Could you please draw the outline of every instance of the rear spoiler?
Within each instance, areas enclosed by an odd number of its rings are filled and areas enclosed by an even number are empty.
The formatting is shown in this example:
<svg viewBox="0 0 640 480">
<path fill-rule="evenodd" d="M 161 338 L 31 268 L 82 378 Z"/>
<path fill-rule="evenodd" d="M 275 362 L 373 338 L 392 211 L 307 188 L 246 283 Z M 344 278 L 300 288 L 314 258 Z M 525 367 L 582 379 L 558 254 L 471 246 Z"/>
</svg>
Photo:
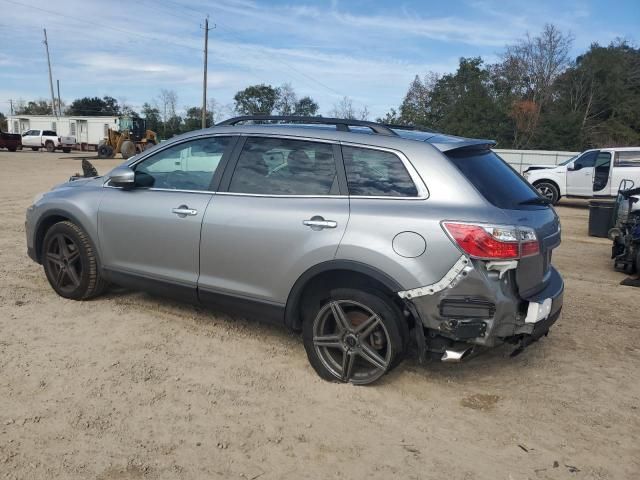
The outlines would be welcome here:
<svg viewBox="0 0 640 480">
<path fill-rule="evenodd" d="M 444 153 L 450 153 L 454 151 L 467 150 L 487 150 L 495 147 L 497 141 L 485 139 L 471 139 L 444 136 L 441 142 L 439 138 L 430 138 L 428 142 Z"/>
</svg>

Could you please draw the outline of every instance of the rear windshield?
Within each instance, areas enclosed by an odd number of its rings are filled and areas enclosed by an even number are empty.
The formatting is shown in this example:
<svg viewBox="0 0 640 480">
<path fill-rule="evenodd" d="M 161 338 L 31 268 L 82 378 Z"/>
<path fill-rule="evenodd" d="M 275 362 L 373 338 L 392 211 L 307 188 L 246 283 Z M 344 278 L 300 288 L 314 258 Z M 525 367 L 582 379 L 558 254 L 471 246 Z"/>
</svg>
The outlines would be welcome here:
<svg viewBox="0 0 640 480">
<path fill-rule="evenodd" d="M 467 150 L 461 149 L 446 153 L 448 157 L 454 164 L 487 200 L 497 207 L 505 209 L 526 209 L 531 208 L 531 201 L 539 197 L 538 192 L 511 167 L 491 150 Z"/>
</svg>

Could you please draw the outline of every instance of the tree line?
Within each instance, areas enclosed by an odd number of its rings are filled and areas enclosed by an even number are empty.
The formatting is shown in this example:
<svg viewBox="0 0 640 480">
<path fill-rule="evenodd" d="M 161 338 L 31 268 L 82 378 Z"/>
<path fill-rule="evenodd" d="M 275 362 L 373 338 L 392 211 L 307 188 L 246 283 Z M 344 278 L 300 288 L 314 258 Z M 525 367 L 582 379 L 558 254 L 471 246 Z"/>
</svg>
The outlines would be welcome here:
<svg viewBox="0 0 640 480">
<path fill-rule="evenodd" d="M 480 57 L 460 58 L 457 71 L 443 75 L 432 72 L 416 76 L 409 86 L 401 105 L 376 120 L 383 123 L 412 126 L 462 136 L 496 139 L 500 148 L 569 150 L 579 151 L 594 147 L 640 145 L 640 50 L 621 39 L 604 46 L 594 43 L 581 55 L 571 59 L 572 36 L 549 24 L 536 36 L 527 35 L 521 40 L 504 48 L 497 63 L 488 64 Z M 165 138 L 201 127 L 201 108 L 192 106 L 178 112 L 178 94 L 173 90 L 163 89 L 152 101 L 144 103 L 138 112 L 126 103 L 109 96 L 76 99 L 63 109 L 67 115 L 128 115 L 147 118 L 147 126 Z M 270 114 L 315 116 L 319 114 L 319 104 L 309 96 L 299 97 L 290 84 L 278 86 L 261 84 L 249 86 L 235 93 L 232 104 L 222 105 L 212 98 L 207 105 L 207 126 L 234 115 Z M 370 115 L 368 107 L 356 108 L 352 99 L 343 96 L 325 115 L 331 117 L 367 120 Z M 45 99 L 18 103 L 16 112 L 20 114 L 50 114 L 51 108 Z"/>
<path fill-rule="evenodd" d="M 119 101 L 112 96 L 96 97 L 86 97 L 74 100 L 68 105 L 62 105 L 64 115 L 89 116 L 130 116 L 136 118 L 146 118 L 147 128 L 155 131 L 165 138 L 201 128 L 202 107 L 185 106 L 182 114 L 179 113 L 178 96 L 175 90 L 163 89 L 152 101 L 144 103 L 138 112 L 124 101 Z M 226 118 L 237 115 L 271 114 L 280 115 L 317 116 L 319 111 L 319 105 L 314 99 L 308 96 L 299 97 L 291 85 L 286 83 L 278 87 L 265 84 L 253 85 L 235 93 L 233 104 L 221 105 L 214 99 L 208 100 L 206 119 L 206 125 L 209 127 Z M 51 115 L 51 106 L 45 99 L 27 102 L 18 101 L 14 112 L 19 115 Z M 352 99 L 345 97 L 334 105 L 331 115 L 343 118 L 363 118 L 368 116 L 368 108 L 360 110 L 354 108 Z"/>
<path fill-rule="evenodd" d="M 463 136 L 496 139 L 500 148 L 566 150 L 577 151 L 595 147 L 640 145 L 640 50 L 623 40 L 617 40 L 605 47 L 595 43 L 584 53 L 572 60 L 569 55 L 573 39 L 552 25 L 546 25 L 538 36 L 529 36 L 513 45 L 507 45 L 497 64 L 487 64 L 480 58 L 461 58 L 456 72 L 443 75 L 432 73 L 415 77 L 398 109 L 391 109 L 379 122 L 409 125 Z"/>
</svg>

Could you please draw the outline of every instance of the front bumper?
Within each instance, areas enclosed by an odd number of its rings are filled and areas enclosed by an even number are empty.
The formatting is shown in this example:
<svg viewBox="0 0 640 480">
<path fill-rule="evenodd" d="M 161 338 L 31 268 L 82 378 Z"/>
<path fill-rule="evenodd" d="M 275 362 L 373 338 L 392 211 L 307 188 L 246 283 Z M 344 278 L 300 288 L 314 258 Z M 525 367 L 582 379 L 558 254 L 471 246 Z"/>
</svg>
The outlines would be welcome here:
<svg viewBox="0 0 640 480">
<path fill-rule="evenodd" d="M 403 297 L 408 304 L 410 310 L 419 317 L 424 327 L 427 347 L 432 339 L 442 339 L 446 341 L 491 347 L 507 342 L 517 342 L 527 337 L 534 341 L 547 333 L 552 324 L 559 318 L 563 303 L 564 283 L 558 271 L 551 265 L 545 280 L 545 287 L 535 295 L 523 298 L 518 293 L 515 269 L 496 271 L 487 268 L 486 262 L 473 260 L 470 268 L 461 273 L 443 289 L 432 292 L 428 289 L 422 291 L 416 296 Z"/>
</svg>

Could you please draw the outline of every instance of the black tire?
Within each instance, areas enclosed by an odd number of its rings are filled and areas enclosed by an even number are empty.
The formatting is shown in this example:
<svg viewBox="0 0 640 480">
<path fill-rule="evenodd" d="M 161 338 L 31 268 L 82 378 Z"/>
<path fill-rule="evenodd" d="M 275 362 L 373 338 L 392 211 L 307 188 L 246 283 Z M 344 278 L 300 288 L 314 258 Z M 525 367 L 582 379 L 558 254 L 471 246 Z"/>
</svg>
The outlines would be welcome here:
<svg viewBox="0 0 640 480">
<path fill-rule="evenodd" d="M 98 158 L 104 159 L 109 158 L 113 155 L 113 148 L 110 146 L 106 144 L 102 144 L 98 146 Z"/>
<path fill-rule="evenodd" d="M 53 225 L 46 233 L 43 241 L 42 256 L 42 261 L 47 279 L 54 290 L 62 297 L 77 300 L 86 300 L 101 294 L 104 290 L 106 283 L 100 275 L 98 261 L 94 248 L 87 234 L 77 225 L 69 221 L 63 221 Z"/>
<path fill-rule="evenodd" d="M 534 184 L 535 187 L 542 196 L 546 198 L 550 201 L 552 205 L 556 205 L 560 199 L 560 193 L 556 185 L 551 182 L 545 181 L 541 181 Z"/>
<path fill-rule="evenodd" d="M 391 302 L 382 292 L 350 289 L 335 289 L 317 307 L 305 309 L 307 317 L 303 319 L 303 339 L 309 362 L 321 378 L 330 381 L 363 385 L 373 383 L 396 366 L 404 356 L 408 335 L 408 327 L 398 307 Z M 345 327 L 341 328 L 337 319 L 340 315 L 341 310 Z"/>
<path fill-rule="evenodd" d="M 49 141 L 47 143 L 46 141 L 45 147 L 47 152 L 51 153 L 55 152 L 55 146 L 53 142 Z"/>
<path fill-rule="evenodd" d="M 39 147 L 32 147 L 30 148 L 34 151 L 38 151 L 39 149 Z"/>
<path fill-rule="evenodd" d="M 134 143 L 130 140 L 124 140 L 120 148 L 120 151 L 123 159 L 127 159 L 131 157 L 136 154 L 136 147 Z"/>
<path fill-rule="evenodd" d="M 16 152 L 17 148 L 18 147 L 14 147 L 13 148 L 9 148 L 7 149 L 11 152 Z"/>
<path fill-rule="evenodd" d="M 69 153 L 71 152 L 71 148 L 62 148 L 62 151 L 65 153 Z"/>
</svg>

